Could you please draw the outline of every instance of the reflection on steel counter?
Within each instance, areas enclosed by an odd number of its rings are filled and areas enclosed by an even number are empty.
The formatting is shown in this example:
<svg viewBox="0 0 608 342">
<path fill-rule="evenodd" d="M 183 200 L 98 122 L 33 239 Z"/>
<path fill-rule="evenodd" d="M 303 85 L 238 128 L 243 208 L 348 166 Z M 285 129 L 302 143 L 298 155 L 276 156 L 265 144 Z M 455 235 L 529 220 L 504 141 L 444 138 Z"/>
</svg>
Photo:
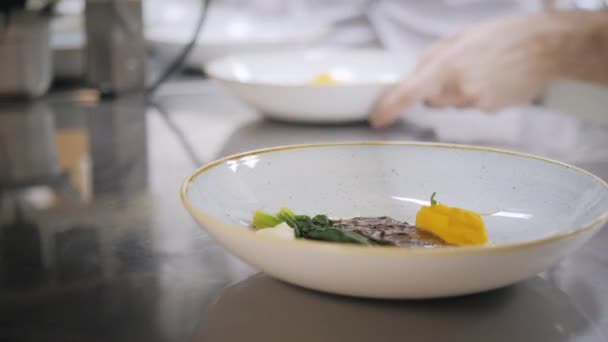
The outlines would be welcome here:
<svg viewBox="0 0 608 342">
<path fill-rule="evenodd" d="M 101 278 L 102 270 L 102 265 L 97 228 L 93 226 L 76 226 L 63 231 L 55 233 L 53 242 L 54 250 L 54 263 L 53 267 L 57 270 L 57 277 L 60 283 L 82 280 Z"/>
<path fill-rule="evenodd" d="M 57 123 L 52 107 L 43 102 L 25 102 L 0 105 L 0 189 L 26 189 L 40 185 L 50 187 L 59 197 L 70 194 L 75 188 L 78 192 L 80 200 L 88 201 L 92 197 L 116 194 L 124 196 L 136 195 L 146 191 L 148 182 L 148 163 L 146 123 L 146 106 L 142 95 L 121 96 L 113 101 L 105 101 L 80 108 L 77 115 L 67 116 Z M 66 184 L 66 173 L 69 179 Z M 110 164 L 114 166 L 108 170 Z"/>
<path fill-rule="evenodd" d="M 280 122 L 263 120 L 265 121 L 256 121 L 242 125 L 231 134 L 218 154 L 218 158 L 246 151 L 284 145 L 307 144 L 334 142 L 353 141 L 353 137 L 357 137 L 355 141 L 380 141 L 403 140 L 405 135 L 407 140 L 426 141 L 436 141 L 436 136 L 432 129 L 418 127 L 401 123 L 385 130 L 371 130 L 367 123 L 358 123 L 332 126 L 306 125 L 297 125 Z"/>
<path fill-rule="evenodd" d="M 602 332 L 593 328 L 592 317 L 587 317 L 574 306 L 567 295 L 549 281 L 539 277 L 532 278 L 516 285 L 484 293 L 461 297 L 420 301 L 383 301 L 364 299 L 353 300 L 345 297 L 334 296 L 291 286 L 261 274 L 223 289 L 209 308 L 206 323 L 197 336 L 196 341 L 214 342 L 246 340 L 245 336 L 255 336 L 257 341 L 408 341 L 449 341 L 453 342 L 490 341 L 603 341 Z M 293 317 L 306 317 L 306 325 Z M 584 333 L 587 338 L 577 339 Z"/>
<path fill-rule="evenodd" d="M 39 226 L 35 223 L 26 219 L 20 207 L 16 206 L 12 219 L 6 225 L 0 225 L 0 288 L 15 290 L 24 289 L 41 286 L 47 280 L 47 273 L 43 263 L 42 248 Z"/>
<path fill-rule="evenodd" d="M 150 115 L 141 95 L 125 95 L 101 101 L 91 91 L 63 94 L 52 94 L 36 103 L 11 103 L 16 129 L 8 129 L 9 112 L 5 103 L 0 106 L 0 136 L 11 141 L 9 153 L 33 149 L 21 171 L 10 174 L 22 180 L 27 174 L 54 174 L 57 169 L 63 180 L 61 184 L 41 176 L 37 182 L 17 182 L 3 174 L 4 183 L 0 190 L 0 341 L 177 341 L 186 339 L 200 320 L 200 310 L 223 285 L 236 279 L 241 272 L 230 265 L 237 263 L 202 232 L 181 208 L 174 190 L 193 166 L 154 111 Z M 21 219 L 16 220 L 14 205 L 19 202 L 23 209 Z M 149 191 L 150 172 L 153 177 L 153 190 Z M 24 139 L 29 134 L 37 135 L 38 139 Z M 2 167 L 13 165 L 11 160 Z M 150 161 L 150 152 L 156 156 Z M 14 145 L 25 140 L 22 146 Z"/>
<path fill-rule="evenodd" d="M 88 121 L 88 128 L 91 144 L 93 187 L 94 196 L 120 194 L 127 197 L 131 194 L 138 194 L 147 189 L 148 181 L 148 161 L 146 119 L 146 105 L 142 95 L 130 95 L 116 98 L 112 101 L 100 102 L 91 112 Z M 114 165 L 109 169 L 107 165 Z"/>
<path fill-rule="evenodd" d="M 140 257 L 152 261 L 154 257 L 147 251 L 133 256 L 133 240 L 149 234 L 150 226 L 148 220 L 151 202 L 146 200 L 148 185 L 148 159 L 146 125 L 146 107 L 140 95 L 127 95 L 111 101 L 87 103 L 82 106 L 72 106 L 65 114 L 62 105 L 46 101 L 32 102 L 14 102 L 0 106 L 0 167 L 0 199 L 2 203 L 0 216 L 0 289 L 22 292 L 32 287 L 47 291 L 52 291 L 85 283 L 107 281 L 133 269 L 128 263 Z"/>
<path fill-rule="evenodd" d="M 15 103 L 5 102 L 0 105 L 0 188 L 6 188 L 21 184 L 26 185 L 48 181 L 58 177 L 62 171 L 58 162 L 56 144 L 54 139 L 56 127 L 52 110 L 48 105 L 40 102 L 21 102 Z"/>
</svg>

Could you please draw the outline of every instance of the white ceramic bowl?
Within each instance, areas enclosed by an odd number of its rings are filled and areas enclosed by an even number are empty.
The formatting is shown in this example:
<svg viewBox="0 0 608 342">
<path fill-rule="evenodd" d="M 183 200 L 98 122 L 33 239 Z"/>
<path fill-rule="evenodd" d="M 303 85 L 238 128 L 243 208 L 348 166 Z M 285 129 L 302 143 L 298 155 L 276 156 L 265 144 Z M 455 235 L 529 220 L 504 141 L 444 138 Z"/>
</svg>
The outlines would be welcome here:
<svg viewBox="0 0 608 342">
<path fill-rule="evenodd" d="M 414 55 L 394 54 L 380 50 L 342 50 L 324 51 L 316 50 L 246 54 L 228 57 L 210 62 L 205 69 L 211 77 L 219 80 L 238 97 L 264 115 L 278 120 L 298 122 L 321 123 L 333 123 L 365 120 L 378 96 L 386 87 L 405 77 L 415 63 Z M 338 83 L 331 85 L 316 85 L 311 82 L 321 73 L 329 73 Z"/>
<path fill-rule="evenodd" d="M 213 237 L 230 251 L 258 269 L 284 281 L 312 289 L 354 296 L 385 298 L 426 298 L 460 295 L 493 289 L 517 282 L 545 270 L 589 240 L 608 220 L 608 185 L 597 177 L 573 166 L 528 155 L 484 148 L 422 143 L 346 143 L 273 148 L 241 154 L 210 163 L 195 172 L 184 184 L 181 193 L 185 206 Z M 325 213 L 333 217 L 374 216 L 386 215 L 412 223 L 421 204 L 426 204 L 432 191 L 444 203 L 489 214 L 484 218 L 492 244 L 483 246 L 449 247 L 434 249 L 405 249 L 390 247 L 368 247 L 303 240 L 284 241 L 255 234 L 247 227 L 255 210 L 275 211 L 286 205 L 298 213 L 309 214 Z"/>
</svg>

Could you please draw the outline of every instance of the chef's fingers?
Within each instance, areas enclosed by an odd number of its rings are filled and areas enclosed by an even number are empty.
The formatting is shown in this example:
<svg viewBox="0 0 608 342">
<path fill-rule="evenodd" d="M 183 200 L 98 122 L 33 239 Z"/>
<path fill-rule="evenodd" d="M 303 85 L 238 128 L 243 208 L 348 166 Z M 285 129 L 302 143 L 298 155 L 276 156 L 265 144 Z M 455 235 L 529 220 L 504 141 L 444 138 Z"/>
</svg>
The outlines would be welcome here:
<svg viewBox="0 0 608 342">
<path fill-rule="evenodd" d="M 459 33 L 449 36 L 435 43 L 422 54 L 416 67 L 417 70 L 423 69 L 432 64 L 437 62 L 441 59 L 445 58 L 446 55 L 449 55 L 452 48 L 463 35 L 460 31 Z"/>
<path fill-rule="evenodd" d="M 425 105 L 432 107 L 453 107 L 462 108 L 475 106 L 480 100 L 480 90 L 476 87 L 467 86 L 463 85 L 462 79 L 455 75 L 455 77 L 446 80 L 437 92 L 428 95 L 424 100 Z"/>
<path fill-rule="evenodd" d="M 399 118 L 399 114 L 404 110 L 412 106 L 421 99 L 425 97 L 426 94 L 432 86 L 436 77 L 434 67 L 426 67 L 414 73 L 411 77 L 395 87 L 385 92 L 379 99 L 376 104 L 370 119 L 371 127 L 378 128 L 383 128 L 391 125 Z"/>
</svg>

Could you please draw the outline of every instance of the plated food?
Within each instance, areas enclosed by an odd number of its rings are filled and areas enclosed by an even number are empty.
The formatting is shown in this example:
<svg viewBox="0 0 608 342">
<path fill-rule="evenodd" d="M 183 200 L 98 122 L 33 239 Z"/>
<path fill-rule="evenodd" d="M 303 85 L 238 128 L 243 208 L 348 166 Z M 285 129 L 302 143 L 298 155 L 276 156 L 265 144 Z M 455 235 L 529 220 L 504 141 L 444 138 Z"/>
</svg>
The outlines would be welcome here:
<svg viewBox="0 0 608 342">
<path fill-rule="evenodd" d="M 184 205 L 214 239 L 232 253 L 259 270 L 284 281 L 311 289 L 352 296 L 383 298 L 431 298 L 468 294 L 493 289 L 515 283 L 544 271 L 580 247 L 600 230 L 608 220 L 608 185 L 596 176 L 573 166 L 530 155 L 487 148 L 444 144 L 380 142 L 363 142 L 289 146 L 253 151 L 220 159 L 201 168 L 186 180 L 182 189 Z"/>
<path fill-rule="evenodd" d="M 311 82 L 311 84 L 316 85 L 333 85 L 338 84 L 338 82 L 335 77 L 334 77 L 329 73 L 319 73 Z"/>
<path fill-rule="evenodd" d="M 480 214 L 464 209 L 449 207 L 436 201 L 434 192 L 431 197 L 430 206 L 423 206 L 416 216 L 416 225 L 411 225 L 406 222 L 387 217 L 358 217 L 347 219 L 331 219 L 323 214 L 313 216 L 297 215 L 288 208 L 283 208 L 275 215 L 260 211 L 254 213 L 251 227 L 259 234 L 285 239 L 305 239 L 331 242 L 357 244 L 367 246 L 385 246 L 434 248 L 443 246 L 472 245 L 478 245 L 485 244 L 488 240 L 484 222 Z"/>
<path fill-rule="evenodd" d="M 290 51 L 277 51 L 235 54 L 223 58 L 215 59 L 206 65 L 205 70 L 210 77 L 219 81 L 232 93 L 263 116 L 282 121 L 317 124 L 362 121 L 367 119 L 375 102 L 382 91 L 407 76 L 415 64 L 416 58 L 415 53 L 405 54 L 373 49 L 324 50 L 314 49 L 301 49 Z"/>
</svg>

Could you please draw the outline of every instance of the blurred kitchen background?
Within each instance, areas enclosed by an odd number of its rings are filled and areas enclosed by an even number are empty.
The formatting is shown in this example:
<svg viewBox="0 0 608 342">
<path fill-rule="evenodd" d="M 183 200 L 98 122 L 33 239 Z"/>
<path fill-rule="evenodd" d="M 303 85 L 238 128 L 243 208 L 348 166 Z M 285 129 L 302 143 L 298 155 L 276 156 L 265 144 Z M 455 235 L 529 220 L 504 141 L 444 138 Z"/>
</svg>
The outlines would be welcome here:
<svg viewBox="0 0 608 342">
<path fill-rule="evenodd" d="M 265 120 L 214 81 L 207 79 L 203 64 L 216 57 L 252 51 L 304 48 L 353 48 L 370 47 L 419 54 L 430 43 L 471 23 L 499 15 L 540 11 L 545 6 L 590 9 L 605 7 L 605 1 L 516 1 L 446 0 L 424 1 L 341 0 L 76 0 L 46 1 L 0 0 L 0 341 L 179 340 L 196 330 L 204 309 L 224 286 L 247 277 L 255 271 L 221 250 L 186 214 L 177 198 L 181 181 L 198 166 L 213 159 L 251 149 L 276 145 L 345 140 L 416 140 L 479 144 L 510 148 L 578 164 L 608 180 L 608 90 L 595 85 L 571 82 L 556 84 L 532 107 L 509 109 L 490 117 L 474 111 L 448 109 L 439 111 L 418 108 L 402 122 L 388 130 L 374 131 L 365 123 L 326 126 L 300 125 Z"/>
</svg>

